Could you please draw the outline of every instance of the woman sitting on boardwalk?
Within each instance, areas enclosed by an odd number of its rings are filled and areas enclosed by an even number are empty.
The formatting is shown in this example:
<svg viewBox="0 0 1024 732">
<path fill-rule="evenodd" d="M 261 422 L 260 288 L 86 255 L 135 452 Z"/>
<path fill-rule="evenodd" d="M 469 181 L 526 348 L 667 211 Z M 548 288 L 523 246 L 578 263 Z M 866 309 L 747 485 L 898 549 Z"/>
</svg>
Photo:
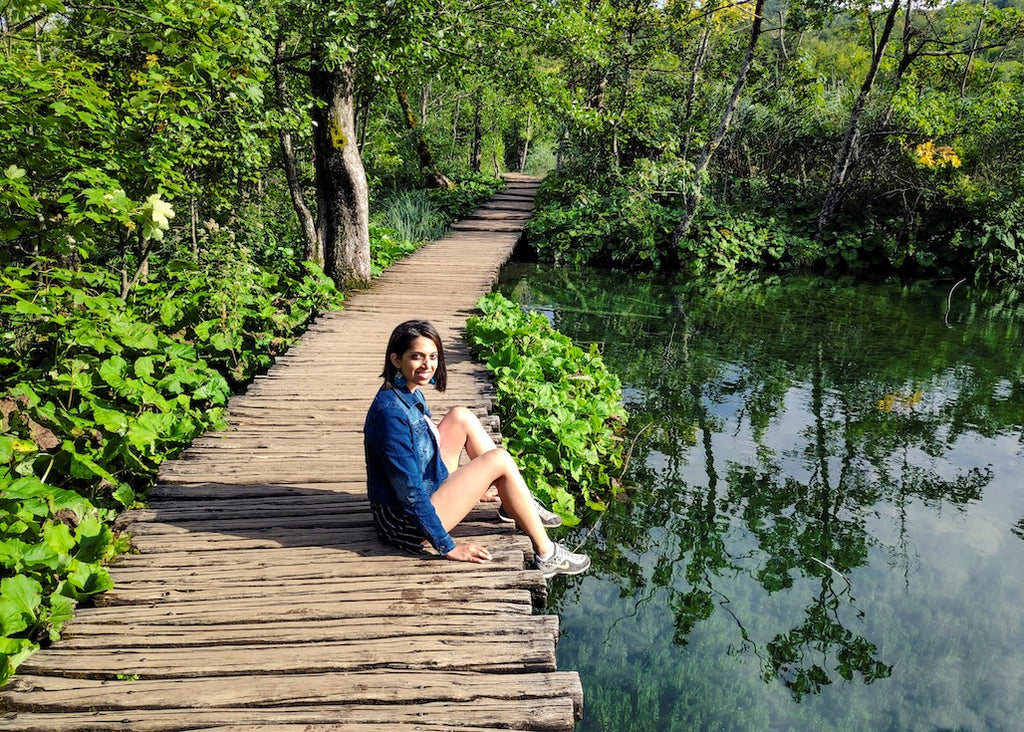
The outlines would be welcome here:
<svg viewBox="0 0 1024 732">
<path fill-rule="evenodd" d="M 589 567 L 590 559 L 549 540 L 544 526 L 558 526 L 562 520 L 536 503 L 510 453 L 496 446 L 475 415 L 463 407 L 453 408 L 435 427 L 421 389 L 432 384 L 439 392 L 446 388 L 446 371 L 441 338 L 430 322 L 409 320 L 394 329 L 387 348 L 381 386 L 366 416 L 364 431 L 368 492 L 377 532 L 383 541 L 419 553 L 426 539 L 440 554 L 455 560 L 482 563 L 492 558 L 484 547 L 468 543 L 456 544 L 448 532 L 463 520 L 493 484 L 501 502 L 499 518 L 516 522 L 532 541 L 535 554 L 534 565 L 546 576 L 581 573 Z M 459 467 L 462 449 L 466 450 L 471 462 Z"/>
</svg>

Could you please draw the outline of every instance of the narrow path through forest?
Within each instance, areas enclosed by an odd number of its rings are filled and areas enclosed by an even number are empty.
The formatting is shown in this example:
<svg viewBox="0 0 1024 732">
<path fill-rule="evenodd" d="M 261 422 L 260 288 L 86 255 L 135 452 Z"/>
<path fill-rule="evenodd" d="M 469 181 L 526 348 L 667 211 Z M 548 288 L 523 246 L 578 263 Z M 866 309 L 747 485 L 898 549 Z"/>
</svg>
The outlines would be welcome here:
<svg viewBox="0 0 1024 732">
<path fill-rule="evenodd" d="M 582 710 L 582 690 L 577 673 L 555 670 L 558 617 L 534 613 L 547 596 L 544 578 L 530 567 L 530 542 L 495 519 L 494 504 L 481 504 L 454 535 L 487 544 L 496 559 L 484 566 L 402 555 L 376 541 L 365 492 L 361 423 L 378 384 L 388 334 L 397 323 L 415 316 L 433 321 L 445 338 L 449 369 L 449 391 L 430 397 L 437 418 L 454 404 L 466 404 L 483 416 L 491 412 L 491 387 L 486 370 L 471 360 L 460 333 L 478 298 L 490 290 L 501 265 L 508 259 L 531 212 L 537 180 L 511 176 L 508 187 L 450 233 L 389 269 L 370 289 L 347 296 L 344 310 L 321 316 L 294 347 L 229 406 L 229 430 L 206 435 L 161 470 L 148 507 L 126 513 L 119 524 L 132 534 L 138 552 L 119 559 L 111 568 L 116 585 L 95 607 L 80 609 L 62 641 L 28 659 L 0 696 L 0 729 L 27 732 L 90 730 L 257 732 L 311 730 L 571 729 Z"/>
</svg>

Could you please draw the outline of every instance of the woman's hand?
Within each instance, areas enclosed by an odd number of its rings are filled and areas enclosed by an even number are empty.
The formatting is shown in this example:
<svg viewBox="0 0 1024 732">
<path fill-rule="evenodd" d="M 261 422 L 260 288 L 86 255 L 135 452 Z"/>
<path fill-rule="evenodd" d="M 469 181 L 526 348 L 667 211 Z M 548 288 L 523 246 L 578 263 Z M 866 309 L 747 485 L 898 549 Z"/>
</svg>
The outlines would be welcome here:
<svg viewBox="0 0 1024 732">
<path fill-rule="evenodd" d="M 491 555 L 484 547 L 472 544 L 457 544 L 454 549 L 449 552 L 445 555 L 448 559 L 477 563 L 484 563 L 492 559 Z"/>
</svg>

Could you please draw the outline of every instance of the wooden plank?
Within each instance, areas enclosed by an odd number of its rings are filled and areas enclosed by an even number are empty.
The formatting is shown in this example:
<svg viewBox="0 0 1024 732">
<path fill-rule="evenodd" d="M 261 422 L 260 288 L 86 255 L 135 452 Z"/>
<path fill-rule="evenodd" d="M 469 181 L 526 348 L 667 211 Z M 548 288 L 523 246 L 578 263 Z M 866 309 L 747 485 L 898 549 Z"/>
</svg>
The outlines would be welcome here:
<svg viewBox="0 0 1024 732">
<path fill-rule="evenodd" d="M 271 565 L 299 573 L 304 566 L 310 572 L 317 572 L 322 565 L 343 567 L 350 564 L 346 571 L 353 575 L 419 571 L 433 573 L 502 571 L 522 568 L 528 541 L 518 536 L 509 536 L 507 541 L 491 549 L 493 561 L 480 565 L 450 562 L 436 555 L 416 555 L 396 551 L 384 545 L 364 546 L 357 551 L 342 549 L 324 549 L 311 553 L 307 547 L 294 548 L 284 547 L 266 550 L 221 551 L 199 555 L 192 551 L 164 552 L 157 554 L 128 554 L 117 557 L 111 565 L 111 571 L 119 576 L 124 572 L 156 572 L 171 571 L 179 573 L 187 569 L 194 571 L 234 571 L 241 573 L 264 570 Z"/>
<path fill-rule="evenodd" d="M 130 532 L 132 545 L 142 552 L 175 551 L 189 549 L 198 553 L 223 551 L 227 549 L 272 549 L 290 547 L 298 547 L 355 550 L 368 544 L 379 545 L 376 533 L 368 521 L 365 526 L 339 528 L 335 527 L 310 527 L 299 530 L 293 529 L 262 528 L 249 532 L 240 529 L 236 534 L 190 531 L 145 534 L 137 532 Z M 498 546 L 515 545 L 515 537 L 506 535 L 483 534 L 472 526 L 461 524 L 449 533 L 456 538 L 471 538 L 487 546 Z M 397 556 L 403 553 L 399 548 L 391 551 Z"/>
<path fill-rule="evenodd" d="M 229 676 L 210 679 L 166 679 L 127 681 L 112 681 L 19 674 L 4 690 L 9 709 L 42 711 L 47 710 L 130 710 L 139 708 L 138 699 L 145 697 L 150 708 L 214 709 L 224 707 L 277 707 L 286 705 L 397 704 L 421 705 L 436 702 L 468 702 L 482 698 L 514 701 L 526 708 L 546 698 L 567 698 L 582 709 L 582 692 L 577 674 L 573 672 L 554 672 L 506 675 L 465 672 L 421 672 L 398 669 L 302 674 Z"/>
<path fill-rule="evenodd" d="M 372 641 L 327 641 L 272 644 L 269 652 L 267 644 L 233 644 L 180 647 L 119 648 L 114 651 L 106 648 L 53 649 L 33 655 L 20 666 L 22 673 L 110 679 L 127 676 L 141 679 L 234 676 L 260 668 L 279 674 L 343 671 L 358 671 L 386 668 L 437 670 L 472 670 L 482 672 L 534 673 L 555 670 L 554 645 L 549 637 L 521 633 L 515 636 L 458 636 L 457 643 L 448 635 L 401 637 L 377 637 Z"/>
<path fill-rule="evenodd" d="M 466 702 L 430 702 L 394 705 L 320 705 L 313 707 L 263 709 L 248 707 L 205 709 L 140 709 L 105 711 L 79 711 L 62 714 L 28 713 L 0 717 L 0 729 L 21 732 L 233 732 L 402 732 L 415 730 L 419 732 L 486 732 L 492 730 L 549 730 L 555 732 L 573 729 L 564 722 L 574 716 L 574 701 L 566 696 L 523 700 L 479 698 Z M 495 719 L 501 719 L 501 726 L 480 726 L 494 724 Z M 436 724 L 433 720 L 447 720 Z"/>
<path fill-rule="evenodd" d="M 354 576 L 346 577 L 342 572 L 332 573 L 324 572 L 315 577 L 292 577 L 289 572 L 264 572 L 262 576 L 221 578 L 205 574 L 199 575 L 200 583 L 196 576 L 128 582 L 120 578 L 117 585 L 98 600 L 104 605 L 149 603 L 214 599 L 219 600 L 253 598 L 266 599 L 282 593 L 291 596 L 295 593 L 313 590 L 322 595 L 329 595 L 331 587 L 337 587 L 337 579 L 345 579 L 345 594 L 367 597 L 395 594 L 396 584 L 401 583 L 401 595 L 407 598 L 419 588 L 431 593 L 441 586 L 445 595 L 452 591 L 476 588 L 491 591 L 526 589 L 535 593 L 541 591 L 545 585 L 534 570 L 452 574 L 416 574 L 412 577 L 393 575 L 374 577 Z"/>
<path fill-rule="evenodd" d="M 238 732 L 414 732 L 500 732 L 511 729 L 565 729 L 565 726 L 514 726 L 488 727 L 424 723 L 408 709 L 399 708 L 392 717 L 387 715 L 388 708 L 374 707 L 363 710 L 345 706 L 330 720 L 311 721 L 308 714 L 284 715 L 286 719 L 298 718 L 302 721 L 292 723 L 277 721 L 277 714 L 243 710 L 223 710 L 217 713 L 218 719 L 208 719 L 216 713 L 175 712 L 164 710 L 134 712 L 129 716 L 116 712 L 97 712 L 62 715 L 54 719 L 53 715 L 35 714 L 20 715 L 18 727 L 7 727 L 0 716 L 0 730 L 10 729 L 19 732 L 118 732 Z M 516 709 L 506 713 L 498 707 L 515 703 L 498 702 L 485 712 L 481 706 L 473 707 L 472 714 L 490 722 L 495 715 L 514 718 Z M 453 713 L 432 704 L 431 712 L 448 719 Z M 564 709 L 560 707 L 556 712 L 540 709 L 555 719 L 566 717 Z M 222 722 L 220 718 L 249 720 L 240 725 Z M 470 710 L 459 713 L 460 719 L 468 718 Z M 266 723 L 258 722 L 257 718 L 268 719 Z M 552 706 L 560 702 L 552 701 Z"/>
<path fill-rule="evenodd" d="M 160 483 L 155 484 L 151 489 L 148 496 L 151 502 L 162 502 L 167 500 L 190 501 L 203 501 L 221 499 L 242 499 L 310 495 L 331 490 L 340 491 L 357 491 L 365 493 L 365 476 L 357 480 L 335 481 L 312 484 L 292 483 L 294 484 L 254 482 L 247 484 L 226 484 L 214 482 L 200 483 L 192 483 L 187 485 Z"/>
<path fill-rule="evenodd" d="M 89 623 L 77 620 L 69 626 L 61 641 L 62 649 L 89 648 L 143 648 L 180 647 L 184 645 L 287 644 L 304 642 L 372 640 L 378 638 L 400 638 L 445 635 L 452 638 L 464 636 L 488 636 L 496 638 L 512 635 L 529 635 L 555 642 L 558 634 L 558 617 L 553 615 L 520 615 L 522 616 L 482 617 L 469 624 L 461 617 L 427 616 L 415 618 L 396 617 L 382 623 L 380 618 L 354 618 L 323 620 L 313 625 L 303 619 L 246 624 L 235 622 L 189 626 L 187 635 L 182 632 L 182 628 L 144 621 L 131 623 Z"/>
</svg>

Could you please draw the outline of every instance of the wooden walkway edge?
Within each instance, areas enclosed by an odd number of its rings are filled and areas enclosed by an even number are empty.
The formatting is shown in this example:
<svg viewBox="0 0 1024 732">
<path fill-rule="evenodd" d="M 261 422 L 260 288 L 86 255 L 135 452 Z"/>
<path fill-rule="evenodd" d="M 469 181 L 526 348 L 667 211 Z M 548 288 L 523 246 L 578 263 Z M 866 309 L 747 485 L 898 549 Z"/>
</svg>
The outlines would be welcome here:
<svg viewBox="0 0 1024 732">
<path fill-rule="evenodd" d="M 124 513 L 119 524 L 132 534 L 137 553 L 122 557 L 110 567 L 116 586 L 93 607 L 80 609 L 61 641 L 29 658 L 0 694 L 0 730 L 63 732 L 89 730 L 258 732 L 422 730 L 571 730 L 582 714 L 582 687 L 577 673 L 556 670 L 557 617 L 534 612 L 546 599 L 546 581 L 532 566 L 529 540 L 495 518 L 495 504 L 482 503 L 454 535 L 488 545 L 495 561 L 483 566 L 405 555 L 376 540 L 366 497 L 361 422 L 378 386 L 388 334 L 396 324 L 413 317 L 432 320 L 444 337 L 449 371 L 449 391 L 427 395 L 436 418 L 458 403 L 472 407 L 496 432 L 488 373 L 470 358 L 461 332 L 479 297 L 491 290 L 501 265 L 509 258 L 531 211 L 538 181 L 521 176 L 448 235 L 392 266 L 370 289 L 347 296 L 344 310 L 323 315 L 272 369 L 229 405 L 229 430 L 202 436 L 177 459 L 163 464 L 147 508 Z"/>
</svg>

